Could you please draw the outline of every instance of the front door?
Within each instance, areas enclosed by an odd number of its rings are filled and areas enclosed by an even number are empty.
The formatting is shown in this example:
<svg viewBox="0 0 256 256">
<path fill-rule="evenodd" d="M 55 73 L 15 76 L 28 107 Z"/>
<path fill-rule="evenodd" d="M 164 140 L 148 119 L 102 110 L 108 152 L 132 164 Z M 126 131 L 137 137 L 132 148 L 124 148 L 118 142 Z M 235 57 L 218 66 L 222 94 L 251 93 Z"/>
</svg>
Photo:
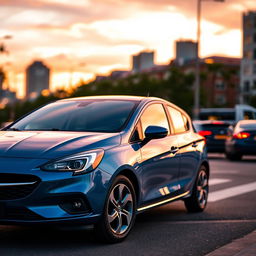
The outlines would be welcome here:
<svg viewBox="0 0 256 256">
<path fill-rule="evenodd" d="M 160 139 L 154 139 L 150 141 L 146 144 L 141 147 L 142 164 L 141 173 L 140 175 L 142 179 L 142 199 L 143 203 L 145 203 L 156 200 L 160 200 L 173 195 L 179 188 L 178 180 L 179 170 L 179 157 L 177 157 L 174 149 L 172 154 L 171 150 L 178 146 L 177 144 L 176 135 L 171 135 L 168 121 L 163 105 L 159 103 L 155 103 L 148 106 L 144 111 L 141 117 L 140 122 L 141 120 L 142 133 L 145 134 L 145 131 L 148 126 L 152 125 L 164 127 L 168 129 L 169 133 L 167 137 Z"/>
</svg>

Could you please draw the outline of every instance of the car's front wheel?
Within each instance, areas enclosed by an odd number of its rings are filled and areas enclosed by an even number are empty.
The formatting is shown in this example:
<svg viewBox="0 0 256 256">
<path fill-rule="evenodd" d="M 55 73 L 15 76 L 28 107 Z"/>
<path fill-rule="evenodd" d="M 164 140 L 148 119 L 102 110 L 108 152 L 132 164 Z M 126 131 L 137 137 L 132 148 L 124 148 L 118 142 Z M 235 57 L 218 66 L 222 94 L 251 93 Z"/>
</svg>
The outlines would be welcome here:
<svg viewBox="0 0 256 256">
<path fill-rule="evenodd" d="M 103 240 L 107 242 L 113 243 L 120 242 L 126 238 L 130 231 L 133 225 L 135 220 L 136 204 L 136 198 L 135 191 L 133 185 L 127 177 L 121 175 L 116 178 L 111 187 L 109 191 L 102 216 L 100 220 L 95 227 L 96 235 Z"/>
<path fill-rule="evenodd" d="M 189 212 L 199 212 L 203 211 L 206 207 L 207 203 L 209 188 L 208 182 L 209 178 L 207 171 L 205 166 L 201 166 L 200 170 L 198 173 L 196 181 L 194 185 L 193 190 L 191 196 L 183 200 L 188 211 Z"/>
</svg>

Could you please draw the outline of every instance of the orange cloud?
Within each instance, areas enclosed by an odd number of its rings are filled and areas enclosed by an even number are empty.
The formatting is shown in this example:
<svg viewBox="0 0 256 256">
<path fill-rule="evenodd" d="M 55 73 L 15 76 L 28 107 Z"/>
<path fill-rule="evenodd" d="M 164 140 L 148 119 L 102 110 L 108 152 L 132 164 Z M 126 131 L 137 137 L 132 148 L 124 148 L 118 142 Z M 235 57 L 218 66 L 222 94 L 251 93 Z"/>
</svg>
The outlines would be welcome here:
<svg viewBox="0 0 256 256">
<path fill-rule="evenodd" d="M 34 59 L 43 59 L 56 72 L 65 72 L 69 73 L 71 68 L 80 73 L 84 72 L 86 77 L 91 77 L 94 73 L 107 72 L 114 68 L 128 69 L 130 65 L 130 55 L 144 49 L 155 49 L 157 54 L 156 60 L 158 63 L 167 62 L 174 56 L 173 49 L 174 41 L 181 38 L 189 38 L 195 40 L 196 36 L 196 0 L 78 0 L 74 1 L 66 0 L 0 0 L 0 16 L 1 22 L 0 37 L 10 33 L 14 38 L 5 42 L 10 53 L 5 60 L 12 63 L 12 69 L 19 73 L 20 81 L 26 66 Z M 225 3 L 217 3 L 213 1 L 202 1 L 202 36 L 201 55 L 217 54 L 237 56 L 241 55 L 241 23 L 242 11 L 255 5 L 255 1 L 249 0 L 226 0 Z M 229 41 L 234 42 L 231 47 Z M 87 63 L 81 67 L 80 63 Z"/>
</svg>

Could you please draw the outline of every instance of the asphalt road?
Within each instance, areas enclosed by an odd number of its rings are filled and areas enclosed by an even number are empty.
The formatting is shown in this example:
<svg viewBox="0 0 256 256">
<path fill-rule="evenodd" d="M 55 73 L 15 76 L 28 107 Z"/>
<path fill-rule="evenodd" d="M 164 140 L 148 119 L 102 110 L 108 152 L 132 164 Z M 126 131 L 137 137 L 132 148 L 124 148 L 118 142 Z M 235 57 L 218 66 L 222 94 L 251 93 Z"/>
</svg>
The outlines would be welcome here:
<svg viewBox="0 0 256 256">
<path fill-rule="evenodd" d="M 247 158 L 240 162 L 230 162 L 224 159 L 222 155 L 210 155 L 211 174 L 210 187 L 211 194 L 206 212 L 193 214 L 188 214 L 185 209 L 183 202 L 179 201 L 160 207 L 153 209 L 138 216 L 133 230 L 130 235 L 123 243 L 111 245 L 102 244 L 94 240 L 92 231 L 81 227 L 77 228 L 35 227 L 24 227 L 0 226 L 0 256 L 11 255 L 38 255 L 111 255 L 127 255 L 132 256 L 149 255 L 202 256 L 230 242 L 234 239 L 241 237 L 256 229 L 256 158 Z"/>
</svg>

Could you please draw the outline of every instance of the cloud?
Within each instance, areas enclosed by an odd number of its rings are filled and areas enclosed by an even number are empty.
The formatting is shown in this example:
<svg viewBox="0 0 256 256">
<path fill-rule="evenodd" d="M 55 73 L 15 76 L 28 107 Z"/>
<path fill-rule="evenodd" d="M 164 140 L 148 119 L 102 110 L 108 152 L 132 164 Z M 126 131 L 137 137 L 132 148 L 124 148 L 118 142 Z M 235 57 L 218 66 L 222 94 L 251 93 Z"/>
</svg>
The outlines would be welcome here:
<svg viewBox="0 0 256 256">
<path fill-rule="evenodd" d="M 255 8 L 255 1 L 249 0 L 226 0 L 223 3 L 219 2 L 214 2 L 214 0 L 208 1 L 202 0 L 202 19 L 221 25 L 230 29 L 237 29 L 241 27 L 241 22 L 242 12 L 251 9 Z M 122 5 L 126 7 L 128 5 L 141 10 L 156 11 L 162 11 L 179 12 L 185 14 L 189 18 L 196 18 L 197 0 L 156 0 L 105 0 L 92 0 L 98 4 L 107 3 L 110 5 Z"/>
<path fill-rule="evenodd" d="M 72 1 L 61 3 L 63 2 L 58 1 L 28 0 L 20 0 L 12 1 L 0 0 L 0 5 L 4 14 L 4 18 L 1 25 L 15 25 L 24 24 L 24 20 L 20 18 L 25 18 L 25 23 L 30 23 L 34 24 L 38 23 L 38 19 L 40 19 L 40 23 L 57 25 L 61 23 L 63 25 L 71 25 L 75 22 L 80 22 L 88 24 L 95 21 L 102 20 L 117 18 L 123 18 L 128 16 L 135 10 L 128 8 L 124 8 L 124 6 L 116 5 L 110 5 L 106 2 L 102 2 L 97 5 L 94 1 L 85 1 L 84 5 L 82 0 L 77 2 L 81 4 L 73 4 Z M 44 22 L 41 20 L 44 19 Z"/>
<path fill-rule="evenodd" d="M 112 67 L 129 68 L 130 55 L 145 49 L 157 49 L 157 62 L 168 62 L 173 56 L 173 45 L 174 41 L 181 38 L 195 39 L 196 31 L 196 6 L 197 0 L 73 0 L 17 0 L 13 1 L 7 0 L 0 0 L 0 16 L 1 22 L 0 37 L 10 33 L 14 38 L 5 42 L 10 53 L 10 60 L 18 71 L 24 71 L 25 66 L 35 59 L 44 59 L 50 66 L 59 71 L 68 71 L 72 65 L 76 65 L 78 70 L 94 73 L 104 70 L 108 70 Z M 223 3 L 202 0 L 202 55 L 218 52 L 238 56 L 241 43 L 239 39 L 241 26 L 242 11 L 252 8 L 256 0 L 227 0 Z M 236 40 L 232 51 L 224 45 L 231 39 Z M 78 66 L 82 62 L 86 62 L 86 66 Z"/>
<path fill-rule="evenodd" d="M 72 1 L 61 0 L 17 0 L 13 1 L 5 0 L 0 0 L 0 6 L 6 11 L 2 11 L 0 16 L 2 21 L 2 26 L 7 23 L 12 23 L 11 20 L 15 21 L 24 14 L 31 23 L 37 22 L 40 17 L 44 18 L 46 22 L 40 22 L 41 24 L 70 25 L 74 23 L 80 22 L 88 24 L 100 20 L 123 19 L 141 11 L 170 11 L 170 13 L 176 12 L 185 14 L 189 18 L 196 18 L 196 0 L 183 0 L 179 1 L 175 0 L 95 0 L 76 0 L 74 5 Z M 242 15 L 241 11 L 255 7 L 255 2 L 250 0 L 244 0 L 241 4 L 241 0 L 227 0 L 223 3 L 220 3 L 212 1 L 202 1 L 202 18 L 204 19 L 231 29 L 235 29 L 240 28 L 241 15 Z M 32 12 L 37 15 L 37 19 L 33 18 Z M 15 25 L 23 24 L 22 19 L 21 21 Z"/>
</svg>

